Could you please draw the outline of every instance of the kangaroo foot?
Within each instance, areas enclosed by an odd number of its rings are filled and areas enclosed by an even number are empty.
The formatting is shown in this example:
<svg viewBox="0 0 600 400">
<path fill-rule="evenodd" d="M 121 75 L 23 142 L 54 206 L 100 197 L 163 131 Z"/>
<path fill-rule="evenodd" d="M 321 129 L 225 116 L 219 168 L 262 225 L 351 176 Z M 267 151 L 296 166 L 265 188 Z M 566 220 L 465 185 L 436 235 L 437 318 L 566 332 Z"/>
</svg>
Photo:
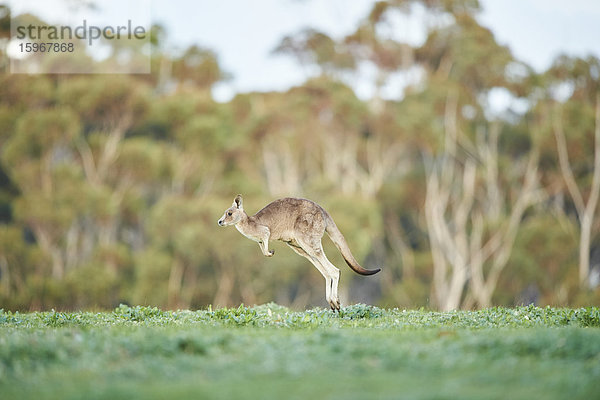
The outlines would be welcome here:
<svg viewBox="0 0 600 400">
<path fill-rule="evenodd" d="M 339 299 L 331 299 L 330 298 L 329 303 L 330 306 L 333 312 L 338 311 L 339 313 L 340 308 L 340 304 Z"/>
</svg>

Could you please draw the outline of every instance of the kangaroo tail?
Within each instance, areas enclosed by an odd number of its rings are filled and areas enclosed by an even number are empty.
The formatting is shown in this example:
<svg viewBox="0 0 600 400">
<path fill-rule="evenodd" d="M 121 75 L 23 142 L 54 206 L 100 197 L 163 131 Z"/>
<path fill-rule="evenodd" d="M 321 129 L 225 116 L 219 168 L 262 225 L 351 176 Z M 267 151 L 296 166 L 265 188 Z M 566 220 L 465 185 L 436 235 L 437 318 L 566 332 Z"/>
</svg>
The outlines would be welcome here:
<svg viewBox="0 0 600 400">
<path fill-rule="evenodd" d="M 338 228 L 330 215 L 326 214 L 327 219 L 326 231 L 333 242 L 341 253 L 345 261 L 352 270 L 361 275 L 371 275 L 375 274 L 381 270 L 380 268 L 374 269 L 365 269 L 358 263 L 352 254 L 344 237 Z"/>
</svg>

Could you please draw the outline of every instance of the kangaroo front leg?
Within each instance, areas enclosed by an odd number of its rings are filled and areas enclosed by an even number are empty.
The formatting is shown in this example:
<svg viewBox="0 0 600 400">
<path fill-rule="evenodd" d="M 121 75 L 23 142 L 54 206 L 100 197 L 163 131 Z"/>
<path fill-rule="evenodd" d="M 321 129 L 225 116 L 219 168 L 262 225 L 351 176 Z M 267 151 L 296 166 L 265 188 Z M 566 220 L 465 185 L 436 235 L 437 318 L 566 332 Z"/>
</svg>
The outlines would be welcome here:
<svg viewBox="0 0 600 400">
<path fill-rule="evenodd" d="M 269 250 L 268 248 L 270 233 L 267 228 L 267 230 L 263 235 L 258 241 L 259 246 L 262 252 L 266 257 L 270 257 L 274 255 L 274 250 Z"/>
<path fill-rule="evenodd" d="M 268 250 L 268 241 L 259 241 L 258 243 L 260 248 L 262 252 L 266 257 L 270 257 L 274 255 L 274 250 Z"/>
</svg>

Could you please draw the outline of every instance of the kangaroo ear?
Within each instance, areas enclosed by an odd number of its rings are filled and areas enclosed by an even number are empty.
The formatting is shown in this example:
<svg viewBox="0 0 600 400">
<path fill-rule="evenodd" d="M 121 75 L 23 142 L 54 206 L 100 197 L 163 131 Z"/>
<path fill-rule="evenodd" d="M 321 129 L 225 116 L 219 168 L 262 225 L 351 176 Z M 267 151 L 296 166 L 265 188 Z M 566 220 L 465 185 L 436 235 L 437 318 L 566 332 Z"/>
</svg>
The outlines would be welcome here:
<svg viewBox="0 0 600 400">
<path fill-rule="evenodd" d="M 241 194 L 238 194 L 234 200 L 234 201 L 233 205 L 237 207 L 238 209 L 242 210 L 243 208 L 242 198 Z"/>
</svg>

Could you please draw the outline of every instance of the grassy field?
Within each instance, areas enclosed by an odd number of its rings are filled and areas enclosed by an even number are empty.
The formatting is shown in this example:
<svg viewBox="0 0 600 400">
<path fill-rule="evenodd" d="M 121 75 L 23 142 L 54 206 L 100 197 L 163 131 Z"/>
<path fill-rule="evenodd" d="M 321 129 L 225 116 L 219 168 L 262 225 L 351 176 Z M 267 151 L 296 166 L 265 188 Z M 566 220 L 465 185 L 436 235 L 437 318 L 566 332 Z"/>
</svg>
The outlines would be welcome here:
<svg viewBox="0 0 600 400">
<path fill-rule="evenodd" d="M 240 398 L 279 399 L 588 399 L 600 398 L 600 308 L 568 309 L 525 307 L 510 309 L 496 308 L 473 312 L 439 312 L 403 310 L 386 310 L 364 305 L 346 306 L 338 315 L 323 309 L 295 312 L 274 304 L 227 309 L 167 312 L 153 308 L 121 306 L 109 313 L 78 312 L 0 313 L 0 399 L 236 399 Z"/>
</svg>

